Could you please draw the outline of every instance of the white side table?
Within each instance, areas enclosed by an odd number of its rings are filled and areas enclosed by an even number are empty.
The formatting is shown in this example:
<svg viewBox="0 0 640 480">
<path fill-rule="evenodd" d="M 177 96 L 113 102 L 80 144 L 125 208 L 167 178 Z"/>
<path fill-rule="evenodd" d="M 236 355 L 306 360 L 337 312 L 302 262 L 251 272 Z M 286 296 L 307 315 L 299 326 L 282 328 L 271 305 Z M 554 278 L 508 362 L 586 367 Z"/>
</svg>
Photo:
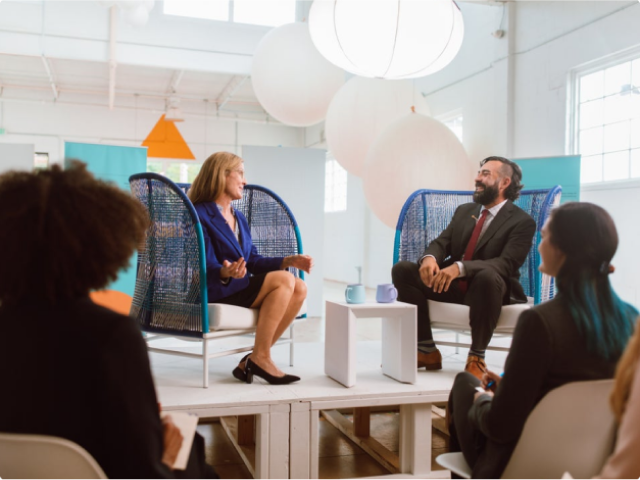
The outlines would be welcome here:
<svg viewBox="0 0 640 480">
<path fill-rule="evenodd" d="M 417 380 L 417 311 L 416 306 L 400 302 L 351 304 L 326 301 L 325 348 L 325 374 L 347 387 L 353 387 L 356 383 L 356 342 L 357 336 L 356 319 L 375 318 L 382 318 L 382 373 L 400 382 L 415 384 Z"/>
</svg>

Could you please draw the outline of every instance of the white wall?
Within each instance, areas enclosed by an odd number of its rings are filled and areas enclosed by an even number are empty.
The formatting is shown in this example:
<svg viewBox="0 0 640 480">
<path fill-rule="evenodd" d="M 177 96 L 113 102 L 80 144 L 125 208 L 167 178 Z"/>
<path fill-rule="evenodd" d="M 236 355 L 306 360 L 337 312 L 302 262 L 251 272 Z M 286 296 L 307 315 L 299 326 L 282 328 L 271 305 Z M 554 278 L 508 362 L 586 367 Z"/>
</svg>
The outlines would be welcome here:
<svg viewBox="0 0 640 480">
<path fill-rule="evenodd" d="M 297 148 L 284 148 L 243 146 L 243 156 L 248 182 L 269 188 L 282 198 L 292 211 L 298 223 L 302 239 L 304 253 L 313 256 L 315 265 L 311 274 L 304 277 L 308 288 L 308 316 L 321 316 L 323 307 L 323 285 L 325 260 L 324 253 L 324 173 L 325 153 L 321 150 Z"/>
<path fill-rule="evenodd" d="M 113 111 L 102 105 L 83 105 L 69 100 L 63 103 L 55 103 L 42 100 L 0 98 L 0 127 L 5 129 L 6 133 L 0 136 L 0 143 L 34 143 L 36 151 L 49 153 L 51 162 L 58 163 L 64 159 L 64 141 L 90 142 L 130 146 L 140 146 L 163 113 L 164 103 L 151 100 L 119 98 Z M 282 125 L 220 119 L 211 114 L 205 115 L 204 106 L 192 103 L 189 114 L 185 114 L 185 121 L 176 125 L 199 162 L 203 161 L 213 152 L 223 150 L 241 153 L 241 145 L 257 145 L 295 147 L 302 147 L 304 133 L 301 129 Z"/>
</svg>

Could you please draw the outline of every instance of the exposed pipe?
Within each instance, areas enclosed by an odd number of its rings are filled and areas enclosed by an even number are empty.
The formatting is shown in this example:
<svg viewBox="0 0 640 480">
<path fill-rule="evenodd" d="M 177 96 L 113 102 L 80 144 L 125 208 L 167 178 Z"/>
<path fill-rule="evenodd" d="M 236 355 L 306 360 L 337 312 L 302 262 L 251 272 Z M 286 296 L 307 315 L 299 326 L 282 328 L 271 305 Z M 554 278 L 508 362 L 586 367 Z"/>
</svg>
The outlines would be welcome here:
<svg viewBox="0 0 640 480">
<path fill-rule="evenodd" d="M 59 95 L 59 93 L 55 83 L 55 81 L 48 59 L 43 55 L 42 54 L 41 58 L 48 76 L 52 91 L 53 91 L 54 99 L 57 100 Z"/>
<path fill-rule="evenodd" d="M 115 96 L 116 70 L 117 66 L 116 51 L 117 18 L 118 13 L 117 6 L 114 5 L 110 7 L 110 25 L 109 48 L 109 109 L 114 110 Z"/>
</svg>

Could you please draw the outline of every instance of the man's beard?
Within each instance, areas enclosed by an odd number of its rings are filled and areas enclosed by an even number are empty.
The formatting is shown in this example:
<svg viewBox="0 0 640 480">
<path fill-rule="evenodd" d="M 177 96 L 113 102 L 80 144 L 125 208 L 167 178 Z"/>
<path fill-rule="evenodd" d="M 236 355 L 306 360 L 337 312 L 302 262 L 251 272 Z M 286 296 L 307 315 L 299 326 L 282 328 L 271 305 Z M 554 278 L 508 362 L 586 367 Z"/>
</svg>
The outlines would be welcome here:
<svg viewBox="0 0 640 480">
<path fill-rule="evenodd" d="M 499 194 L 499 190 L 496 184 L 491 186 L 477 183 L 476 182 L 476 187 L 481 186 L 485 188 L 482 190 L 478 190 L 473 193 L 473 199 L 475 203 L 485 206 L 490 204 L 498 198 Z"/>
</svg>

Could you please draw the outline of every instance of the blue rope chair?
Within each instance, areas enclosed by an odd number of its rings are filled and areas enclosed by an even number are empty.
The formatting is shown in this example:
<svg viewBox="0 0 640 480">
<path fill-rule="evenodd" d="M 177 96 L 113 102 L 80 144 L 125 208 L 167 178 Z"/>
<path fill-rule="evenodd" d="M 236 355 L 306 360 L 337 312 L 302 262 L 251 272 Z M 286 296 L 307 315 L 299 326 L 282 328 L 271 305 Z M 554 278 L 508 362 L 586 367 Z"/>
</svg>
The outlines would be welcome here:
<svg viewBox="0 0 640 480">
<path fill-rule="evenodd" d="M 459 205 L 473 201 L 471 191 L 440 191 L 423 189 L 415 192 L 407 199 L 401 211 L 396 229 L 393 264 L 401 260 L 415 262 L 421 257 L 427 247 L 448 225 L 456 209 Z M 537 223 L 536 234 L 529 254 L 520 270 L 520 281 L 526 294 L 530 299 L 530 303 L 536 304 L 553 298 L 555 289 L 553 278 L 539 273 L 540 257 L 537 249 L 540 242 L 540 231 L 552 208 L 559 204 L 562 190 L 559 185 L 549 189 L 523 190 L 515 204 L 531 215 Z M 458 331 L 468 330 L 468 307 L 429 301 L 432 324 L 435 328 L 448 328 Z M 497 333 L 512 333 L 517 317 L 522 309 L 527 307 L 514 305 L 502 307 L 503 313 L 496 329 Z M 452 322 L 438 316 L 445 313 L 459 318 Z M 459 345 L 458 343 L 438 342 L 442 344 Z M 500 347 L 489 347 L 500 350 L 508 350 Z M 466 314 L 466 319 L 462 319 L 462 314 Z"/>
<path fill-rule="evenodd" d="M 176 184 L 164 176 L 152 173 L 132 175 L 129 180 L 132 193 L 147 209 L 151 222 L 144 245 L 139 252 L 137 276 L 131 314 L 139 323 L 143 331 L 154 334 L 148 341 L 168 335 L 203 342 L 203 355 L 162 348 L 149 348 L 150 351 L 203 358 L 203 386 L 208 387 L 208 359 L 251 350 L 252 346 L 241 347 L 212 354 L 208 353 L 208 341 L 217 338 L 254 333 L 258 310 L 220 304 L 207 304 L 206 258 L 201 224 L 193 205 L 186 195 L 190 184 Z M 289 209 L 280 197 L 264 187 L 247 185 L 242 198 L 233 205 L 246 216 L 254 243 L 259 253 L 265 256 L 286 256 L 302 253 L 302 245 L 298 225 Z M 278 343 L 290 343 L 290 363 L 293 364 L 293 324 L 288 338 Z M 303 280 L 303 272 L 290 268 L 291 273 Z M 297 318 L 305 318 L 307 314 L 302 314 Z"/>
</svg>

